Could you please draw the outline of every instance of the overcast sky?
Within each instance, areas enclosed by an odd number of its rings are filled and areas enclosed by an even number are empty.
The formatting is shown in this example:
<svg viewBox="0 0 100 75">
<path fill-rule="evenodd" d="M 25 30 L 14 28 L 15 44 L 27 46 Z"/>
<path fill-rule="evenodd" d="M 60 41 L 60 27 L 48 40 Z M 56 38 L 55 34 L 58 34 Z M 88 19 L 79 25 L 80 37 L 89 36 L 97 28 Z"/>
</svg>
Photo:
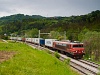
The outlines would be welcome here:
<svg viewBox="0 0 100 75">
<path fill-rule="evenodd" d="M 78 15 L 82 15 L 92 12 L 90 11 L 100 10 L 100 0 L 0 0 L 0 17 L 5 16 L 16 14 L 23 14 L 27 15 L 25 14 L 30 15 L 38 15 L 50 17 L 55 16 L 65 16 Z"/>
</svg>

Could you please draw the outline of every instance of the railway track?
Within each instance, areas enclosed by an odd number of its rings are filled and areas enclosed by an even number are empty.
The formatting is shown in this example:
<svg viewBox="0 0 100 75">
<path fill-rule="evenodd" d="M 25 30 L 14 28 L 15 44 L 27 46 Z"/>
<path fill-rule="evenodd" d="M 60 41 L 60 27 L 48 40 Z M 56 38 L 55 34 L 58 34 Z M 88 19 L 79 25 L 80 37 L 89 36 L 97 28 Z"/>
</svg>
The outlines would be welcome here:
<svg viewBox="0 0 100 75">
<path fill-rule="evenodd" d="M 77 69 L 86 75 L 97 75 L 99 71 L 98 67 L 94 67 L 95 64 L 91 65 L 90 62 L 85 63 L 87 62 L 84 63 L 84 62 L 73 59 L 71 59 L 71 66 L 75 67 Z M 73 64 L 74 64 L 74 65 L 73 66 Z M 78 67 L 77 68 L 77 66 L 78 66 Z"/>
<path fill-rule="evenodd" d="M 80 72 L 83 74 L 81 75 L 97 75 L 100 71 L 98 68 L 100 67 L 100 65 L 98 65 L 94 63 L 84 60 L 76 60 L 69 57 L 67 57 L 67 56 L 60 53 L 59 52 L 60 58 L 60 60 L 65 61 L 63 60 L 70 58 L 68 59 L 72 59 L 70 61 L 70 66 L 76 69 Z M 49 49 L 36 45 L 32 44 L 29 44 L 31 47 L 36 48 L 43 50 L 45 49 L 50 51 L 52 53 L 56 52 Z"/>
<path fill-rule="evenodd" d="M 93 67 L 98 68 L 100 67 L 100 65 L 90 61 L 84 60 L 78 60 L 81 62 L 89 65 Z"/>
</svg>

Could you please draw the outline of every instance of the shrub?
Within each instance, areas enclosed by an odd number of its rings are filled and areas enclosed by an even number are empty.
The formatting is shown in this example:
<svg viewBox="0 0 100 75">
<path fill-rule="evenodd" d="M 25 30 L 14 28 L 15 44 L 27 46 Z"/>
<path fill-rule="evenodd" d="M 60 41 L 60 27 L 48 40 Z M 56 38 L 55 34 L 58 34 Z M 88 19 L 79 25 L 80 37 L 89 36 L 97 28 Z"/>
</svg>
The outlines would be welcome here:
<svg viewBox="0 0 100 75">
<path fill-rule="evenodd" d="M 65 64 L 68 64 L 69 66 L 70 62 L 70 58 L 68 58 L 64 60 Z"/>
<path fill-rule="evenodd" d="M 54 53 L 55 57 L 59 59 L 60 57 L 60 56 L 57 51 Z"/>
</svg>

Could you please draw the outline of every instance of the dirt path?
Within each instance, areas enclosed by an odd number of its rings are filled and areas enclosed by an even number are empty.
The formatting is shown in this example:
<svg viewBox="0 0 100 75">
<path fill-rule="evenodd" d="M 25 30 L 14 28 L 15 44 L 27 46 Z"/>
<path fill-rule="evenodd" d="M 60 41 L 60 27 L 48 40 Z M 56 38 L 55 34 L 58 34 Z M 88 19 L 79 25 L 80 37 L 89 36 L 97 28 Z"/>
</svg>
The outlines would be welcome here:
<svg viewBox="0 0 100 75">
<path fill-rule="evenodd" d="M 17 52 L 7 51 L 0 51 L 0 63 L 9 59 L 13 57 L 16 53 Z"/>
</svg>

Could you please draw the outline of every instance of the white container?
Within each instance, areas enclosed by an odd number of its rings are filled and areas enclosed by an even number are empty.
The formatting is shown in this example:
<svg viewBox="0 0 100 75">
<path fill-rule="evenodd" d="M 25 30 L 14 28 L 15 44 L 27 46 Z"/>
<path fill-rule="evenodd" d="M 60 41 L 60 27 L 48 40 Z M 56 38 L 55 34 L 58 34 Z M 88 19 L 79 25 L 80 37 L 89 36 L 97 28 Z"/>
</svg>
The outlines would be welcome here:
<svg viewBox="0 0 100 75">
<path fill-rule="evenodd" d="M 13 40 L 17 40 L 17 37 L 12 37 Z"/>
<path fill-rule="evenodd" d="M 57 40 L 55 39 L 45 39 L 45 45 L 49 47 L 53 47 L 53 42 Z"/>
<path fill-rule="evenodd" d="M 32 42 L 31 38 L 26 38 L 24 39 L 28 42 Z"/>
<path fill-rule="evenodd" d="M 20 41 L 22 40 L 22 37 L 17 37 L 17 40 Z"/>
<path fill-rule="evenodd" d="M 40 43 L 40 39 L 43 39 L 41 38 L 33 38 L 35 39 L 35 43 L 38 44 Z"/>
<path fill-rule="evenodd" d="M 31 38 L 32 43 L 36 42 L 35 41 L 35 39 L 33 38 Z"/>
</svg>

